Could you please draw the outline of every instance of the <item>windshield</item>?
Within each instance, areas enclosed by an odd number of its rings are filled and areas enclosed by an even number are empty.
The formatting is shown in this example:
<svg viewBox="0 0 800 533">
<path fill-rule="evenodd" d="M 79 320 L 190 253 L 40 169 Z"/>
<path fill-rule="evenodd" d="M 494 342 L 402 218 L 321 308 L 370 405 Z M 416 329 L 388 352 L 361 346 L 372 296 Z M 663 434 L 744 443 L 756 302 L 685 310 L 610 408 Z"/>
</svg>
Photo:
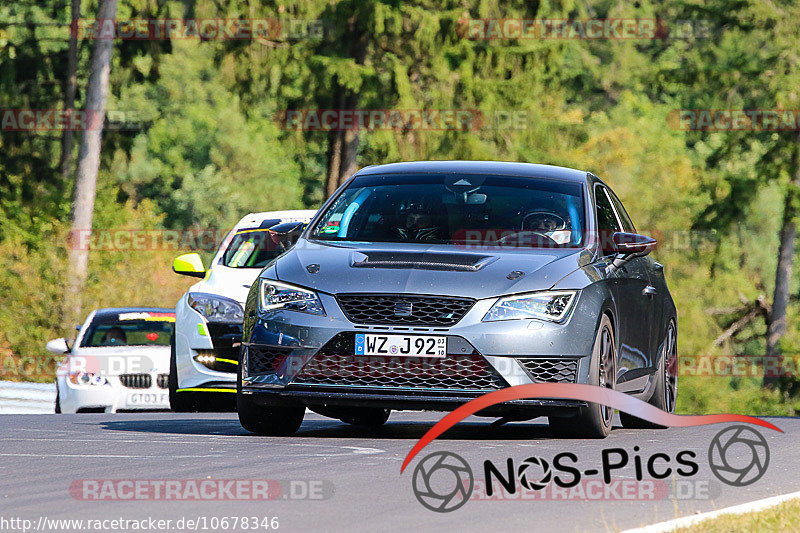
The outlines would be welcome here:
<svg viewBox="0 0 800 533">
<path fill-rule="evenodd" d="M 358 176 L 326 211 L 311 232 L 311 237 L 318 240 L 341 241 L 450 244 L 474 247 L 497 246 L 520 247 L 581 247 L 583 238 L 584 210 L 581 183 L 544 179 L 478 175 L 429 174 L 423 175 Z"/>
<path fill-rule="evenodd" d="M 285 251 L 288 246 L 278 238 L 277 234 L 266 229 L 252 229 L 237 232 L 224 252 L 222 259 L 222 265 L 233 268 L 263 268 L 270 261 Z"/>
<path fill-rule="evenodd" d="M 133 311 L 95 317 L 84 336 L 81 343 L 81 347 L 134 346 L 169 346 L 174 328 L 175 312 L 149 312 Z"/>
</svg>

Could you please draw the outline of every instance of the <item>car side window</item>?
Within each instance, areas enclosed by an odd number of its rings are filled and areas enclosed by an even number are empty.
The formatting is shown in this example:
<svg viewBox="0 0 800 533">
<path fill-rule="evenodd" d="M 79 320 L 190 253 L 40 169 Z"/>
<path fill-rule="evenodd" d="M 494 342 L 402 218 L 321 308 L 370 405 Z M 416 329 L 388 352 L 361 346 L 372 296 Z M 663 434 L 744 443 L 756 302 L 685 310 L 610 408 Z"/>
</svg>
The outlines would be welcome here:
<svg viewBox="0 0 800 533">
<path fill-rule="evenodd" d="M 619 199 L 614 192 L 609 189 L 607 191 L 619 217 L 624 231 L 630 233 L 636 233 L 635 227 L 630 217 Z"/>
<path fill-rule="evenodd" d="M 602 185 L 595 188 L 595 195 L 597 211 L 598 229 L 602 232 L 610 232 L 610 233 L 623 231 L 617 219 L 614 211 L 606 193 Z"/>
<path fill-rule="evenodd" d="M 605 255 L 609 252 L 612 237 L 615 232 L 621 232 L 622 228 L 617 218 L 607 193 L 602 185 L 595 186 L 595 200 L 597 213 L 598 231 L 598 239 Z"/>
</svg>

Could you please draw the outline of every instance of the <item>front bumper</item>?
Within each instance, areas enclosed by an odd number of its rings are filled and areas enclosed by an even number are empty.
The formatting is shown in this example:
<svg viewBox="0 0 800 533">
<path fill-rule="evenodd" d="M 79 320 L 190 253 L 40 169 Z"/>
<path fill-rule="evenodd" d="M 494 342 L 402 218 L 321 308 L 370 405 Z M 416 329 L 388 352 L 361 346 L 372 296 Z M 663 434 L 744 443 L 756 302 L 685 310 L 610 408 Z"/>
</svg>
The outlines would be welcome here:
<svg viewBox="0 0 800 533">
<path fill-rule="evenodd" d="M 480 321 L 495 300 L 480 300 L 452 327 L 406 327 L 354 324 L 342 313 L 333 297 L 321 294 L 327 317 L 319 317 L 288 311 L 278 311 L 261 315 L 245 326 L 245 347 L 242 372 L 242 394 L 256 396 L 268 406 L 284 402 L 318 405 L 382 406 L 393 409 L 451 410 L 483 394 L 509 386 L 540 382 L 587 382 L 595 324 L 574 315 L 564 325 L 532 320 L 515 320 L 485 323 Z M 439 362 L 424 358 L 356 357 L 353 347 L 355 333 L 366 333 L 445 335 L 448 339 L 448 356 Z M 562 400 L 532 399 L 505 403 L 491 410 L 498 413 L 520 410 L 530 413 L 568 412 L 586 403 Z M 575 335 L 573 331 L 588 331 L 589 335 Z"/>
<path fill-rule="evenodd" d="M 241 340 L 241 324 L 210 323 L 199 313 L 187 305 L 185 294 L 176 307 L 175 351 L 178 382 L 178 389 L 199 391 L 206 389 L 235 388 L 239 348 Z M 196 358 L 203 355 L 213 355 L 217 360 L 216 364 L 208 365 L 199 362 Z"/>
<path fill-rule="evenodd" d="M 63 376 L 58 377 L 58 386 L 60 406 L 63 413 L 75 413 L 81 411 L 101 411 L 111 413 L 122 411 L 157 410 L 166 410 L 170 408 L 166 373 L 145 373 L 147 374 L 114 375 L 106 376 L 108 383 L 104 385 L 75 385 Z"/>
</svg>

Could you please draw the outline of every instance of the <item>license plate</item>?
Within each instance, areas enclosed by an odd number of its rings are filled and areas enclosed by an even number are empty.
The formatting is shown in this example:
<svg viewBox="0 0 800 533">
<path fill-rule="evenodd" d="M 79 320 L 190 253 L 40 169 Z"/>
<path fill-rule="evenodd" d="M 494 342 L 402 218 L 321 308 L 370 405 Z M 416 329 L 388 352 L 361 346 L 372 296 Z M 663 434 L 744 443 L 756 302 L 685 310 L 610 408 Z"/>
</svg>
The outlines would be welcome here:
<svg viewBox="0 0 800 533">
<path fill-rule="evenodd" d="M 355 334 L 355 355 L 372 356 L 376 355 L 422 357 L 446 357 L 447 351 L 447 338 L 443 336 L 409 335 L 393 335 Z"/>
<path fill-rule="evenodd" d="M 130 393 L 127 397 L 127 406 L 161 406 L 169 404 L 168 395 L 167 393 Z"/>
</svg>

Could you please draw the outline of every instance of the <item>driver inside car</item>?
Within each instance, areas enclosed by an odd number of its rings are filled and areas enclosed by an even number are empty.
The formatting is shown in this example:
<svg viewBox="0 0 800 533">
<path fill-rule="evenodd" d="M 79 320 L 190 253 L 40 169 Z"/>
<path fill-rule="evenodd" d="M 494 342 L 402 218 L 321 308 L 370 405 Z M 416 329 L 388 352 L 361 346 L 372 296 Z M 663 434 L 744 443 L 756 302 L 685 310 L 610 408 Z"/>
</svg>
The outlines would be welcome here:
<svg viewBox="0 0 800 533">
<path fill-rule="evenodd" d="M 531 232 L 542 235 L 547 237 L 559 245 L 568 244 L 571 234 L 571 227 L 569 215 L 565 212 L 558 212 L 547 209 L 536 209 L 523 217 L 522 226 L 521 230 L 524 232 Z"/>
<path fill-rule="evenodd" d="M 437 223 L 438 217 L 435 210 L 434 204 L 430 199 L 422 198 L 409 201 L 401 205 L 398 218 L 400 223 L 396 229 L 396 231 L 403 240 L 412 241 L 439 241 L 445 238 L 446 231 Z"/>
<path fill-rule="evenodd" d="M 127 345 L 127 341 L 125 331 L 118 327 L 113 327 L 106 331 L 101 340 L 100 346 L 120 346 Z"/>
</svg>

